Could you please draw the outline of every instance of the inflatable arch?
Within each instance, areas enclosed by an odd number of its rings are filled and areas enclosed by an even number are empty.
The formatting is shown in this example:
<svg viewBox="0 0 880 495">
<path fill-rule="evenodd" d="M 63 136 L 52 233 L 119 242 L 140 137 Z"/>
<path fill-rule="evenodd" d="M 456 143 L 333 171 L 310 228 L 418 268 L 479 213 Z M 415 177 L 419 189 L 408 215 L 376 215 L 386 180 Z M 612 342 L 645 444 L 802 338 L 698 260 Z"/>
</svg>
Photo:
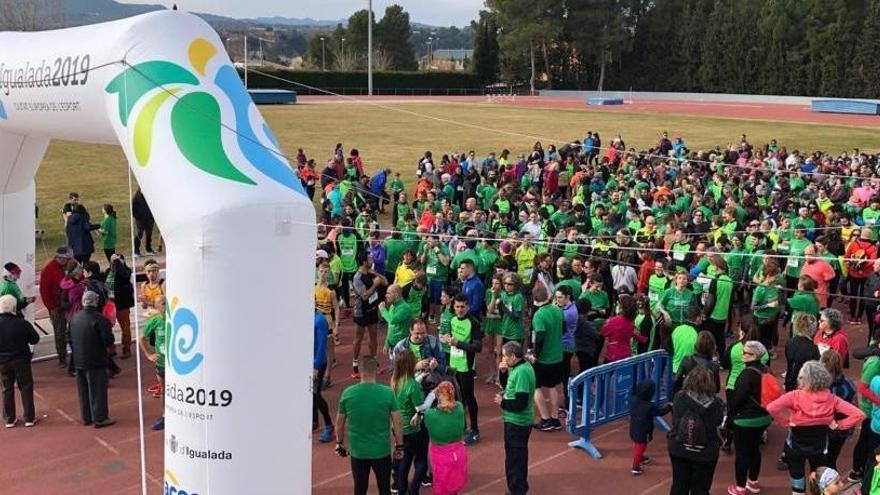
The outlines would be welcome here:
<svg viewBox="0 0 880 495">
<path fill-rule="evenodd" d="M 240 493 L 310 493 L 311 485 L 310 422 L 315 213 L 296 176 L 278 150 L 278 144 L 244 88 L 216 33 L 200 18 L 180 12 L 162 11 L 104 24 L 38 33 L 0 33 L 0 259 L 17 261 L 23 268 L 22 287 L 27 296 L 34 294 L 34 176 L 51 138 L 91 143 L 119 143 L 150 204 L 167 245 L 167 328 L 169 344 L 166 368 L 165 493 L 211 494 Z M 70 164 L 71 173 L 81 173 L 89 164 Z"/>
</svg>

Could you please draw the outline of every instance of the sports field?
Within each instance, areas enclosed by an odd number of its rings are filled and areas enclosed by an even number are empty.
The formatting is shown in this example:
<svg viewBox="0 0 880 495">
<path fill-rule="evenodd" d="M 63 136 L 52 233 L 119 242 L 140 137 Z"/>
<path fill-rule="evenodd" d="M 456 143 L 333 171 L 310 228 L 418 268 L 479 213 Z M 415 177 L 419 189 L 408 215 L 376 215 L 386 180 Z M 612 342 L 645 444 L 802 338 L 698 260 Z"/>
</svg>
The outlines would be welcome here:
<svg viewBox="0 0 880 495">
<path fill-rule="evenodd" d="M 437 158 L 446 152 L 475 150 L 478 156 L 508 148 L 514 155 L 529 151 L 537 139 L 546 146 L 582 138 L 587 130 L 598 131 L 606 143 L 619 133 L 627 146 L 642 150 L 656 143 L 660 132 L 667 130 L 671 136 L 682 135 L 690 148 L 696 150 L 726 145 L 745 132 L 753 143 L 764 143 L 773 138 L 788 149 L 841 151 L 855 147 L 871 150 L 880 146 L 876 128 L 837 124 L 805 123 L 682 115 L 668 109 L 653 111 L 639 107 L 632 113 L 626 107 L 609 110 L 588 110 L 582 105 L 572 108 L 542 106 L 541 100 L 531 100 L 529 105 L 488 105 L 484 99 L 407 102 L 384 101 L 376 104 L 303 98 L 303 103 L 282 107 L 261 107 L 284 152 L 293 159 L 299 147 L 321 167 L 339 141 L 346 149 L 359 148 L 370 171 L 384 165 L 400 172 L 405 182 L 410 185 L 415 178 L 415 164 L 425 150 L 432 150 Z M 38 264 L 42 265 L 54 247 L 64 242 L 60 210 L 70 191 L 79 192 L 95 222 L 100 222 L 102 203 L 113 203 L 119 214 L 119 251 L 129 253 L 129 196 L 126 162 L 119 146 L 103 146 L 54 141 L 36 177 L 40 225 L 46 232 L 45 246 L 38 240 L 37 249 Z M 713 113 L 712 107 L 705 107 L 701 113 Z M 787 118 L 779 111 L 778 120 Z"/>
</svg>

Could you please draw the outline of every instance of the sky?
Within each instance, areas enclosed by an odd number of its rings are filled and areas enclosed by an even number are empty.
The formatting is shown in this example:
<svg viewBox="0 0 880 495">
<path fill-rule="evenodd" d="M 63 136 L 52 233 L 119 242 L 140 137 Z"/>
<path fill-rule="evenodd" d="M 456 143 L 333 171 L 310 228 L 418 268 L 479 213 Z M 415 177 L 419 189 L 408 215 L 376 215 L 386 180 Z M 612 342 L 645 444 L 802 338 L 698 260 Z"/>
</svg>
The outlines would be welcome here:
<svg viewBox="0 0 880 495">
<path fill-rule="evenodd" d="M 367 0 L 183 0 L 116 0 L 125 3 L 141 3 L 170 5 L 176 2 L 181 10 L 209 13 L 238 18 L 246 18 L 279 16 L 297 18 L 311 18 L 321 20 L 335 20 L 347 18 L 355 11 L 367 7 Z M 395 3 L 402 6 L 410 15 L 410 21 L 439 26 L 464 26 L 477 17 L 479 11 L 483 6 L 483 0 L 373 0 L 373 7 L 377 18 L 381 18 L 382 14 L 387 6 Z"/>
</svg>

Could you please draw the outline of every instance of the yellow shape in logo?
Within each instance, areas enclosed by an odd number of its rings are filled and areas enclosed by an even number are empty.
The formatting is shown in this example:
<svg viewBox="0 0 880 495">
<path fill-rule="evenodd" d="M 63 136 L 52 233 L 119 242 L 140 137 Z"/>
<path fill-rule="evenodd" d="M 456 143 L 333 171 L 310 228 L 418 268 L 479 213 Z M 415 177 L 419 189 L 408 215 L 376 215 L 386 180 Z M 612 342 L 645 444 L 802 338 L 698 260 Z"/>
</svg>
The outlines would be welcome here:
<svg viewBox="0 0 880 495">
<path fill-rule="evenodd" d="M 188 54 L 191 65 L 200 75 L 205 76 L 206 72 L 206 67 L 211 58 L 213 58 L 218 52 L 214 45 L 205 39 L 203 38 L 197 38 L 189 45 Z"/>
</svg>

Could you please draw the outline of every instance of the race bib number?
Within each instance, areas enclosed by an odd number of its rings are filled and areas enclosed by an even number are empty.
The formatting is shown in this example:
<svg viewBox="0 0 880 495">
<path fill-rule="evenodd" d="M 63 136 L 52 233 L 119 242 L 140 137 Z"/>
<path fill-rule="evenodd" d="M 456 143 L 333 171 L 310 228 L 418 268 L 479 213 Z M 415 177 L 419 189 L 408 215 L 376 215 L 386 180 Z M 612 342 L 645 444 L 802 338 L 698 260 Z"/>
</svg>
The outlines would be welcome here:
<svg viewBox="0 0 880 495">
<path fill-rule="evenodd" d="M 789 258 L 787 261 L 787 267 L 792 268 L 798 268 L 799 266 L 799 261 L 801 261 L 797 258 Z"/>
<path fill-rule="evenodd" d="M 450 356 L 453 358 L 464 358 L 465 356 L 465 351 L 456 347 L 452 346 L 450 348 Z"/>
<path fill-rule="evenodd" d="M 789 243 L 787 242 L 780 242 L 778 246 L 780 250 L 785 250 L 786 252 L 789 248 Z"/>
<path fill-rule="evenodd" d="M 821 356 L 822 355 L 831 349 L 829 345 L 820 343 L 817 346 Z"/>
<path fill-rule="evenodd" d="M 649 293 L 648 297 L 650 302 L 655 303 L 659 301 L 659 294 L 657 293 Z"/>
<path fill-rule="evenodd" d="M 437 270 L 436 266 L 430 266 L 430 265 L 426 267 L 426 274 L 431 275 L 435 275 L 437 274 Z"/>
<path fill-rule="evenodd" d="M 673 259 L 677 261 L 684 261 L 685 259 L 686 253 L 684 252 L 674 252 L 673 255 Z"/>
<path fill-rule="evenodd" d="M 697 279 L 698 283 L 703 286 L 704 290 L 704 291 L 708 291 L 711 286 L 711 284 L 712 280 L 710 278 L 703 276 L 699 276 Z"/>
<path fill-rule="evenodd" d="M 463 191 L 463 186 L 457 186 L 457 191 Z"/>
<path fill-rule="evenodd" d="M 378 294 L 379 293 L 375 292 L 369 297 L 368 302 L 369 304 L 375 303 L 378 299 Z"/>
<path fill-rule="evenodd" d="M 343 256 L 354 256 L 355 254 L 355 250 L 351 248 L 342 248 L 341 252 Z"/>
</svg>

